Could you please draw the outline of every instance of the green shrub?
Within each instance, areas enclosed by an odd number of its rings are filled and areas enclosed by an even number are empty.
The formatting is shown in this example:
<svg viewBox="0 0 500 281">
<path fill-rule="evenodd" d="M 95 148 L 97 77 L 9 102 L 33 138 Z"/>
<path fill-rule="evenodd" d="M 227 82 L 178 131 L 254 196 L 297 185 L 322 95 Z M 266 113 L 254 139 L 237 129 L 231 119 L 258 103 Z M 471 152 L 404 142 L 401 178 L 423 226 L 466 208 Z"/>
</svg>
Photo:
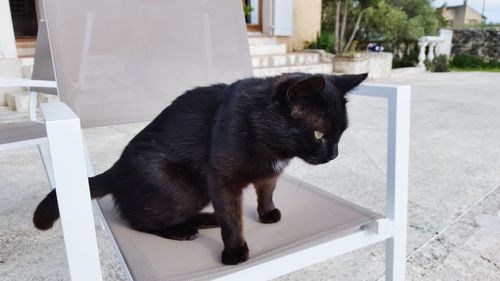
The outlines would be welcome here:
<svg viewBox="0 0 500 281">
<path fill-rule="evenodd" d="M 477 57 L 475 57 L 467 55 L 455 55 L 451 61 L 451 66 L 459 68 L 481 68 L 483 64 L 483 60 Z"/>
<path fill-rule="evenodd" d="M 428 60 L 427 57 L 424 61 L 424 64 L 427 71 L 434 72 L 449 72 L 448 56 L 441 54 L 437 56 L 436 56 L 433 61 Z"/>
<path fill-rule="evenodd" d="M 317 33 L 315 41 L 305 41 L 304 44 L 304 48 L 307 49 L 320 49 L 324 50 L 328 52 L 332 52 L 333 50 L 333 34 L 330 32 L 320 32 L 322 33 Z"/>
<path fill-rule="evenodd" d="M 416 66 L 418 62 L 418 50 L 419 49 L 414 46 L 409 46 L 403 49 L 405 49 L 405 50 L 402 57 L 399 57 L 399 56 L 395 54 L 394 56 L 392 66 L 393 64 L 393 68 L 412 67 Z"/>
<path fill-rule="evenodd" d="M 426 58 L 424 61 L 424 64 L 427 71 L 432 71 L 433 69 L 433 64 L 431 60 L 430 62 L 430 60 Z"/>
<path fill-rule="evenodd" d="M 437 56 L 436 56 L 433 61 L 432 64 L 431 71 L 436 72 L 449 72 L 449 68 L 448 59 L 447 55 L 441 54 Z"/>
<path fill-rule="evenodd" d="M 417 62 L 415 59 L 407 56 L 405 56 L 401 58 L 394 58 L 392 63 L 392 67 L 395 68 L 409 67 L 413 67 L 416 66 Z"/>
<path fill-rule="evenodd" d="M 254 8 L 249 4 L 245 4 L 243 5 L 244 15 L 246 16 L 250 16 L 252 12 L 253 10 L 254 12 Z"/>
<path fill-rule="evenodd" d="M 500 68 L 500 61 L 489 61 L 479 57 L 467 55 L 460 54 L 454 56 L 450 63 L 450 66 L 454 68 L 461 69 L 495 69 Z"/>
</svg>

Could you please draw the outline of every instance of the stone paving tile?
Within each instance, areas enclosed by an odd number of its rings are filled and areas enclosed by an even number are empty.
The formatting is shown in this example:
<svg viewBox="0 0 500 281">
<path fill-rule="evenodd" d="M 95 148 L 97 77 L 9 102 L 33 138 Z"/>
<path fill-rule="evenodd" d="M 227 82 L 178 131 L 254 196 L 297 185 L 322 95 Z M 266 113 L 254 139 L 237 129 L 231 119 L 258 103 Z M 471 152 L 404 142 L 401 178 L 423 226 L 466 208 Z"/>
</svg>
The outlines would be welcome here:
<svg viewBox="0 0 500 281">
<path fill-rule="evenodd" d="M 427 280 L 500 280 L 500 185 L 496 190 L 464 216 L 408 260 L 408 280 L 422 281 Z M 491 225 L 481 226 L 477 224 L 479 216 L 486 214 L 496 218 L 496 226 Z"/>
<path fill-rule="evenodd" d="M 38 151 L 35 147 L 12 150 L 1 151 L 0 156 L 0 271 L 0 281 L 37 280 L 69 280 L 69 273 L 66 259 L 61 226 L 58 220 L 52 230 L 40 231 L 35 229 L 31 222 L 33 212 L 39 202 L 50 189 Z M 102 231 L 98 228 L 97 233 L 100 253 L 103 266 L 103 273 L 105 281 L 114 281 L 125 280 L 114 255 L 110 242 Z"/>
</svg>

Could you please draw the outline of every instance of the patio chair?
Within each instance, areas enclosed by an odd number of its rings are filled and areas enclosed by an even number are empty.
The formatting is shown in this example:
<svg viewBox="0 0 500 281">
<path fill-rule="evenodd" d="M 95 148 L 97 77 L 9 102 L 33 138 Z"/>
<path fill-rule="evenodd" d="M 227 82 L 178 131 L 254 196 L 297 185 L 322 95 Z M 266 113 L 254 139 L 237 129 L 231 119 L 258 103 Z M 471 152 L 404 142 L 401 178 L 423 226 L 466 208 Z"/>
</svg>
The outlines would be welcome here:
<svg viewBox="0 0 500 281">
<path fill-rule="evenodd" d="M 29 119 L 0 125 L 0 150 L 13 149 L 27 146 L 36 145 L 41 156 L 50 185 L 54 187 L 51 165 L 48 152 L 46 130 L 43 122 L 37 119 L 38 92 L 49 94 L 57 95 L 57 84 L 56 84 L 53 70 L 45 21 L 41 20 L 38 25 L 38 30 L 36 47 L 35 62 L 33 69 L 32 79 L 23 79 L 7 77 L 0 77 L 0 87 L 10 88 L 13 87 L 24 87 L 29 88 L 29 104 L 28 109 L 29 115 Z"/>
<path fill-rule="evenodd" d="M 241 1 L 214 0 L 210 1 L 188 0 L 178 1 L 44 0 L 47 23 L 61 102 L 45 104 L 42 108 L 45 120 L 70 273 L 72 280 L 102 280 L 87 177 L 93 175 L 83 142 L 80 124 L 86 127 L 150 120 L 177 96 L 187 89 L 216 82 L 229 82 L 251 75 L 250 57 Z M 261 280 L 270 279 L 338 255 L 381 241 L 386 242 L 386 280 L 404 280 L 405 264 L 410 88 L 406 86 L 372 85 L 364 84 L 354 94 L 388 98 L 387 210 L 385 215 L 377 214 L 289 176 L 281 176 L 275 196 L 275 201 L 287 218 L 274 225 L 264 225 L 256 222 L 256 200 L 252 190 L 245 191 L 244 214 L 245 235 L 251 249 L 249 261 L 236 266 L 221 265 L 219 256 L 223 246 L 218 229 L 202 230 L 197 240 L 186 242 L 173 241 L 133 230 L 116 215 L 110 196 L 100 199 L 95 210 L 101 219 L 103 227 L 109 235 L 129 280 Z M 323 220 L 310 220 L 321 213 Z"/>
</svg>

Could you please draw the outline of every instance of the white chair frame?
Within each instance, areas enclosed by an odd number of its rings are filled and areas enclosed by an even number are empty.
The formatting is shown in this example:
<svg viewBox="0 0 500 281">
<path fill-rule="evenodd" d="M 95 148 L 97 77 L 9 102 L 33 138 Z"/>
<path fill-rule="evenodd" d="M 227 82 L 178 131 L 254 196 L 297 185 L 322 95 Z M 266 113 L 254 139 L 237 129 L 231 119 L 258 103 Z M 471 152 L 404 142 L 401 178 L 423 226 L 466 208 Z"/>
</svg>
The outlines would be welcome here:
<svg viewBox="0 0 500 281">
<path fill-rule="evenodd" d="M 268 280 L 322 261 L 384 240 L 386 247 L 386 280 L 405 280 L 408 182 L 409 142 L 411 91 L 410 86 L 363 84 L 351 94 L 356 95 L 386 98 L 388 103 L 387 182 L 385 218 L 379 219 L 351 234 L 282 257 L 271 261 L 253 266 L 220 278 L 217 280 Z M 84 145 L 79 119 L 68 106 L 61 102 L 44 104 L 41 106 L 46 124 L 50 155 L 53 165 L 53 170 L 56 189 L 71 279 L 75 281 L 102 280 L 89 187 L 87 178 L 93 174 Z M 120 253 L 117 251 L 119 259 L 122 263 L 129 279 L 133 280 Z M 111 234 L 104 220 L 100 221 L 105 231 Z M 109 236 L 118 251 L 113 236 Z M 97 204 L 97 212 L 100 214 Z"/>
<path fill-rule="evenodd" d="M 51 188 L 54 188 L 54 181 L 51 164 L 49 156 L 49 152 L 46 146 L 47 142 L 47 137 L 43 137 L 41 138 L 34 138 L 0 145 L 0 150 L 14 149 L 27 146 L 37 145 Z M 57 89 L 57 83 L 54 81 L 36 80 L 17 78 L 8 78 L 0 77 L 0 88 L 21 87 L 29 87 L 52 88 Z M 36 110 L 37 106 L 37 92 L 31 91 L 29 93 L 29 121 L 43 123 L 37 119 L 37 114 Z"/>
<path fill-rule="evenodd" d="M 54 81 L 39 80 L 35 80 L 19 78 L 10 78 L 0 77 L 0 88 L 21 87 L 29 87 L 52 88 L 57 88 L 57 83 Z M 37 92 L 31 91 L 29 93 L 29 117 L 31 121 L 37 122 L 36 108 L 37 104 Z"/>
</svg>

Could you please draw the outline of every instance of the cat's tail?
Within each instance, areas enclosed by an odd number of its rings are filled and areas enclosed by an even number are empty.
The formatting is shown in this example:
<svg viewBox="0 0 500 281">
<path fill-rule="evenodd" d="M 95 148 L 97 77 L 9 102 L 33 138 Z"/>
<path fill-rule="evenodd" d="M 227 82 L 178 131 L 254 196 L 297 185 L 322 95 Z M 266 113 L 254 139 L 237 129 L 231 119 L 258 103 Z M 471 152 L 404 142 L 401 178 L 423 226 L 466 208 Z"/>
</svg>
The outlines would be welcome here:
<svg viewBox="0 0 500 281">
<path fill-rule="evenodd" d="M 33 222 L 36 228 L 42 230 L 46 230 L 51 228 L 56 220 L 60 217 L 59 212 L 56 193 L 54 188 L 39 204 L 34 213 L 33 218 Z M 110 187 L 106 176 L 106 172 L 97 176 L 89 178 L 89 181 L 91 198 L 99 198 L 111 193 Z"/>
</svg>

